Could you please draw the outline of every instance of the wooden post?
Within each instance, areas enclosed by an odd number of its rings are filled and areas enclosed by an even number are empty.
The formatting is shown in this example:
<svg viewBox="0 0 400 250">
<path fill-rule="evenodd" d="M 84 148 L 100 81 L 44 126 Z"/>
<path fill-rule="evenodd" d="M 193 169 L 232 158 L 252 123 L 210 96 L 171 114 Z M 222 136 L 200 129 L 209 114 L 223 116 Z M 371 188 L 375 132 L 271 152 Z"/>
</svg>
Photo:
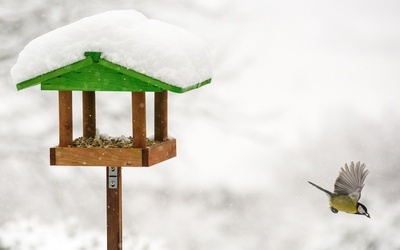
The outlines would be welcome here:
<svg viewBox="0 0 400 250">
<path fill-rule="evenodd" d="M 73 138 L 72 107 L 72 91 L 59 91 L 59 146 L 61 147 L 65 147 L 72 144 Z"/>
<path fill-rule="evenodd" d="M 96 135 L 96 115 L 95 96 L 95 92 L 93 91 L 83 91 L 82 93 L 83 125 L 83 137 L 87 138 L 90 137 L 95 137 Z"/>
<path fill-rule="evenodd" d="M 122 250 L 122 184 L 121 167 L 107 167 L 107 176 L 106 174 L 107 182 L 106 188 L 107 196 L 107 250 Z"/>
<path fill-rule="evenodd" d="M 133 147 L 136 148 L 145 148 L 146 146 L 146 103 L 145 92 L 132 92 L 132 118 L 133 140 Z"/>
<path fill-rule="evenodd" d="M 168 93 L 165 89 L 163 92 L 155 92 L 154 105 L 155 110 L 154 125 L 154 130 L 155 140 L 158 141 L 163 141 L 167 139 L 168 139 Z"/>
</svg>

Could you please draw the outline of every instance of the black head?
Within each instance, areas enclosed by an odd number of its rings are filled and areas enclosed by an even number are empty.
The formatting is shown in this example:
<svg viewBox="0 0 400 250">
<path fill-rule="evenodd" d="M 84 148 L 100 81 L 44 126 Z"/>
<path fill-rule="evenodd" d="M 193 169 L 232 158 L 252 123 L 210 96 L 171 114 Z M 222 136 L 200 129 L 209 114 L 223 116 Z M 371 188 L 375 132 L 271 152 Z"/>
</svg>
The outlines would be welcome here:
<svg viewBox="0 0 400 250">
<path fill-rule="evenodd" d="M 357 212 L 356 214 L 364 215 L 369 218 L 370 218 L 370 216 L 368 212 L 366 207 L 362 204 L 361 203 L 357 203 Z"/>
</svg>

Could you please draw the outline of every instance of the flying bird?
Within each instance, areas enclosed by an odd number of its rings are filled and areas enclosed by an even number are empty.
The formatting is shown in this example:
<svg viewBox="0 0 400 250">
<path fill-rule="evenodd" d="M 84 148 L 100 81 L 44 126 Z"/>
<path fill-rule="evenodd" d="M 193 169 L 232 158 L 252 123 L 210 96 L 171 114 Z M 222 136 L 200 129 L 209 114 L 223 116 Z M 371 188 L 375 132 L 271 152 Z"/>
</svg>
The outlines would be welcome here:
<svg viewBox="0 0 400 250">
<path fill-rule="evenodd" d="M 308 182 L 315 187 L 324 192 L 328 195 L 329 199 L 330 208 L 333 213 L 337 213 L 340 211 L 352 214 L 364 215 L 370 218 L 370 214 L 368 212 L 366 207 L 362 203 L 358 202 L 361 197 L 361 192 L 364 186 L 364 182 L 369 172 L 369 171 L 365 169 L 366 165 L 359 162 L 355 164 L 351 162 L 349 167 L 346 163 L 343 169 L 343 166 L 337 178 L 334 185 L 334 191 L 333 193 L 309 181 Z"/>
</svg>

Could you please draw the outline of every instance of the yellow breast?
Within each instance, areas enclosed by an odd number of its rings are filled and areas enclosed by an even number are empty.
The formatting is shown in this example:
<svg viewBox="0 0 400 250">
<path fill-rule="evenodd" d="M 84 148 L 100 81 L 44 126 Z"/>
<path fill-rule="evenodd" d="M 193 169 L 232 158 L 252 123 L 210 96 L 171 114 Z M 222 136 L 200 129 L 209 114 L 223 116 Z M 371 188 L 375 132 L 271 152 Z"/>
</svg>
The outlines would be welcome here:
<svg viewBox="0 0 400 250">
<path fill-rule="evenodd" d="M 344 212 L 351 213 L 353 214 L 357 212 L 357 202 L 352 199 L 348 196 L 344 195 L 336 195 L 338 196 L 333 196 L 330 200 L 330 206 L 333 207 L 338 210 Z"/>
</svg>

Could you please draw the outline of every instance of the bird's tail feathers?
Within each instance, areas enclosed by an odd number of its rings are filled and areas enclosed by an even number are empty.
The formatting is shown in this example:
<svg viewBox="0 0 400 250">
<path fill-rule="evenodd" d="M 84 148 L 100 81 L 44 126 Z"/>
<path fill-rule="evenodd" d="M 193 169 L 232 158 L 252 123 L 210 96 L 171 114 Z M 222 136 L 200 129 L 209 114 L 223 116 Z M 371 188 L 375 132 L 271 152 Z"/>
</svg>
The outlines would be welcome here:
<svg viewBox="0 0 400 250">
<path fill-rule="evenodd" d="M 330 197 L 334 196 L 333 195 L 333 193 L 315 184 L 309 181 L 307 182 L 309 183 L 320 190 L 324 192 Z"/>
</svg>

